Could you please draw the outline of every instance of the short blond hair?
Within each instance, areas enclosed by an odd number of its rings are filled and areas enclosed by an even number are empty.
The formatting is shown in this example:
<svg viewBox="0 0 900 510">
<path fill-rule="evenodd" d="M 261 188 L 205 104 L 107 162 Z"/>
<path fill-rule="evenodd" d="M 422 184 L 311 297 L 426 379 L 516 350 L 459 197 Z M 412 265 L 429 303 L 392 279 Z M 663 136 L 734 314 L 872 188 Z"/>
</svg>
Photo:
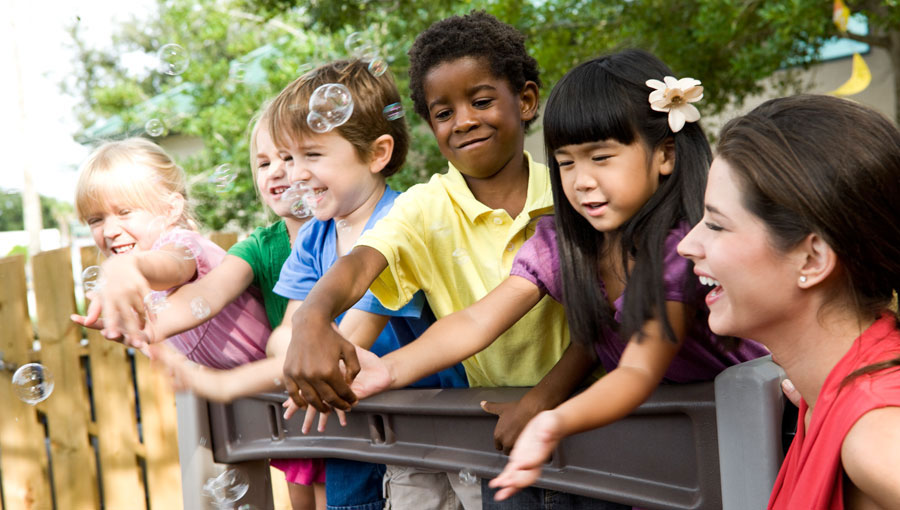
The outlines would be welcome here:
<svg viewBox="0 0 900 510">
<path fill-rule="evenodd" d="M 377 75 L 368 69 L 369 63 L 355 60 L 337 60 L 320 66 L 294 80 L 274 99 L 268 113 L 268 124 L 272 138 L 278 146 L 287 147 L 299 138 L 316 134 L 307 124 L 308 104 L 310 98 L 319 86 L 331 83 L 338 83 L 347 87 L 353 99 L 354 106 L 352 114 L 347 121 L 334 130 L 354 146 L 361 161 L 368 161 L 372 153 L 374 140 L 385 134 L 392 136 L 394 145 L 391 158 L 380 174 L 386 178 L 400 170 L 405 161 L 409 146 L 409 136 L 405 120 L 401 117 L 390 120 L 385 117 L 384 109 L 389 106 L 402 103 L 394 80 L 389 71 Z"/>
<path fill-rule="evenodd" d="M 192 230 L 195 224 L 187 200 L 186 180 L 184 171 L 165 150 L 151 141 L 137 136 L 123 140 L 106 142 L 97 147 L 81 165 L 79 178 L 76 187 L 75 206 L 80 220 L 84 222 L 94 213 L 110 209 L 114 200 L 117 205 L 141 209 L 163 215 L 167 196 L 175 192 L 185 198 L 185 204 L 177 225 Z"/>
</svg>

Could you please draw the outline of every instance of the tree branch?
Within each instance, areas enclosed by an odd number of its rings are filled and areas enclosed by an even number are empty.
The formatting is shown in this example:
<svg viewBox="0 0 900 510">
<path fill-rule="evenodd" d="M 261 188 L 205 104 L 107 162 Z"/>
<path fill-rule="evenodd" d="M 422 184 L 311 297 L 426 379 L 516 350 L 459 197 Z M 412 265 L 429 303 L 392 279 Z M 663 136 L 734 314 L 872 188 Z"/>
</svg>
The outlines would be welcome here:
<svg viewBox="0 0 900 510">
<path fill-rule="evenodd" d="M 890 42 L 888 37 L 884 36 L 859 35 L 850 32 L 846 32 L 840 35 L 842 37 L 864 43 L 876 47 L 885 48 L 885 49 L 889 48 Z"/>
</svg>

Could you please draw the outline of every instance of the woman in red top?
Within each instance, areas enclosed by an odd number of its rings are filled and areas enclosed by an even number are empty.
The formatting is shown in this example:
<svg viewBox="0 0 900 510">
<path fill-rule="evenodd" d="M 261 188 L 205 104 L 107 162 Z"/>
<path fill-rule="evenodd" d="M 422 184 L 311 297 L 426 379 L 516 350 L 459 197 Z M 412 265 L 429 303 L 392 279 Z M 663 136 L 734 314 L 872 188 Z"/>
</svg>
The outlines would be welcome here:
<svg viewBox="0 0 900 510">
<path fill-rule="evenodd" d="M 731 121 L 723 129 L 706 188 L 704 217 L 679 245 L 679 253 L 691 259 L 701 280 L 713 288 L 706 297 L 711 328 L 716 334 L 752 338 L 768 347 L 804 398 L 797 433 L 783 464 L 769 502 L 769 509 L 841 509 L 900 508 L 900 332 L 896 313 L 889 310 L 893 294 L 900 286 L 900 131 L 879 113 L 849 101 L 827 96 L 799 96 L 768 101 L 745 116 Z"/>
</svg>

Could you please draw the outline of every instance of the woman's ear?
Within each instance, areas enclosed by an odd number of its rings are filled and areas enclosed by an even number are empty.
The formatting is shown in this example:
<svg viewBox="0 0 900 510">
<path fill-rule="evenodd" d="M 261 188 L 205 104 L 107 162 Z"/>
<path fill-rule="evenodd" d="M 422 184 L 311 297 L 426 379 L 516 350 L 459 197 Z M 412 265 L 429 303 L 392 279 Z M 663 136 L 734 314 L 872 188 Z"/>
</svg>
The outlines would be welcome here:
<svg viewBox="0 0 900 510">
<path fill-rule="evenodd" d="M 835 271 L 838 261 L 836 253 L 820 235 L 811 232 L 798 246 L 798 254 L 802 259 L 797 281 L 800 288 L 810 288 L 824 281 Z"/>
<path fill-rule="evenodd" d="M 535 118 L 539 104 L 539 89 L 536 83 L 532 81 L 526 81 L 526 82 L 519 93 L 520 113 L 521 111 L 520 118 L 522 122 L 528 122 Z"/>
<path fill-rule="evenodd" d="M 375 139 L 371 144 L 372 149 L 369 164 L 371 173 L 379 173 L 385 168 L 390 161 L 393 153 L 394 145 L 394 140 L 392 136 L 388 134 L 384 134 Z"/>
<path fill-rule="evenodd" d="M 653 163 L 657 165 L 659 175 L 670 175 L 674 170 L 676 153 L 675 148 L 674 137 L 669 137 L 660 144 L 654 152 Z"/>
</svg>

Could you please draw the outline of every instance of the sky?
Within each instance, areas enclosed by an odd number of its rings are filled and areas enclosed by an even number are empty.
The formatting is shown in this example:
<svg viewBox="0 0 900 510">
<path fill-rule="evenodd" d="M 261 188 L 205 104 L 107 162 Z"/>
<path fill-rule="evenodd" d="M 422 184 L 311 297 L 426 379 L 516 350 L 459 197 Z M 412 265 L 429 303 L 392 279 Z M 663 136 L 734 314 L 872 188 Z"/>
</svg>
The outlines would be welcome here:
<svg viewBox="0 0 900 510">
<path fill-rule="evenodd" d="M 72 72 L 75 54 L 65 27 L 79 17 L 88 43 L 93 47 L 111 47 L 111 35 L 122 21 L 146 15 L 153 3 L 149 0 L 91 0 L 82 2 L 67 0 L 49 0 L 42 2 L 23 0 L 0 0 L 0 77 L 0 150 L 4 158 L 0 168 L 0 188 L 18 190 L 23 186 L 25 165 L 30 165 L 33 181 L 39 193 L 72 203 L 78 164 L 87 156 L 88 150 L 73 140 L 71 135 L 79 128 L 72 112 L 76 99 L 65 95 L 59 85 L 66 73 Z M 22 71 L 22 87 L 15 78 L 14 50 L 17 50 Z M 20 114 L 19 97 L 24 97 L 24 120 Z"/>
</svg>

